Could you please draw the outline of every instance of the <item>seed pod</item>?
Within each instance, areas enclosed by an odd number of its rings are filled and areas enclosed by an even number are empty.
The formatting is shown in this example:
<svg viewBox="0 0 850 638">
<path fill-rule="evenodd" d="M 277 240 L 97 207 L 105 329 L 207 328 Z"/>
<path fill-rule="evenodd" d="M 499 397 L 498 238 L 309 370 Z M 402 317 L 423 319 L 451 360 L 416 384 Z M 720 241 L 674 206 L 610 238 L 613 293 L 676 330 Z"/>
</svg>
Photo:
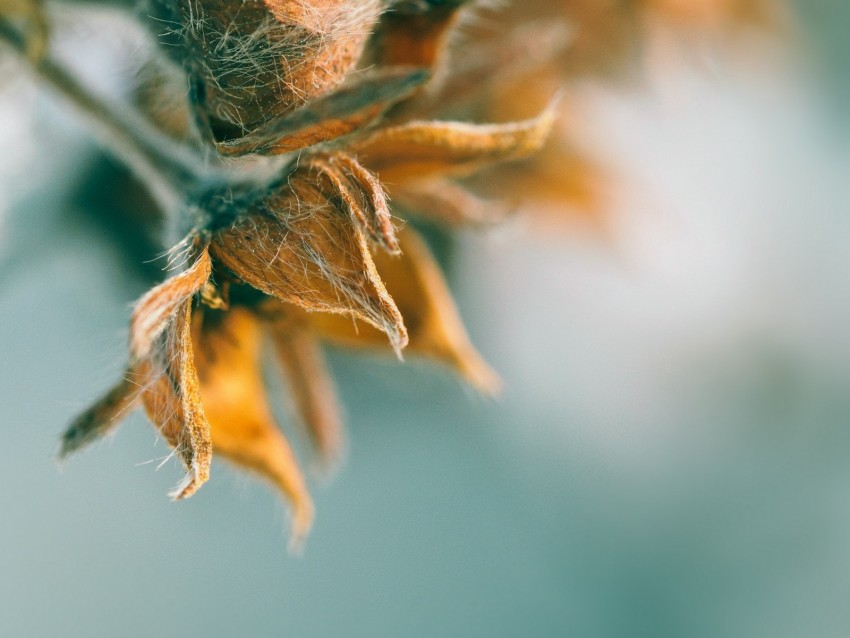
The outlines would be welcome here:
<svg viewBox="0 0 850 638">
<path fill-rule="evenodd" d="M 229 0 L 167 0 L 166 10 L 180 26 L 184 62 L 190 74 L 194 106 L 203 132 L 216 141 L 238 138 L 274 118 L 287 113 L 330 91 L 341 84 L 360 59 L 363 48 L 382 7 L 380 0 L 246 0 L 240 3 Z"/>
</svg>

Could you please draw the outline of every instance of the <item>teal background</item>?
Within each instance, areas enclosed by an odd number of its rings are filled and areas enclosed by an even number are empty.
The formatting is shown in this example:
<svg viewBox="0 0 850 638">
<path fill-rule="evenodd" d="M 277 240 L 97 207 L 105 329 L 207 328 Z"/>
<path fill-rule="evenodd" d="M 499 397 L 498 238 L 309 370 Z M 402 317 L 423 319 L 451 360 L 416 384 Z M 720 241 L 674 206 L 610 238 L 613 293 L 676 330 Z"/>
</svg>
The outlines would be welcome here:
<svg viewBox="0 0 850 638">
<path fill-rule="evenodd" d="M 850 393 L 848 246 L 850 234 L 844 106 L 848 52 L 846 3 L 817 1 L 797 6 L 807 43 L 801 54 L 745 69 L 728 63 L 684 65 L 645 86 L 595 97 L 606 134 L 602 146 L 655 195 L 621 202 L 621 225 L 612 243 L 515 226 L 485 238 L 461 238 L 451 280 L 475 341 L 506 379 L 507 395 L 497 402 L 478 398 L 433 367 L 330 353 L 350 431 L 350 455 L 332 481 L 311 480 L 318 518 L 301 556 L 287 554 L 286 509 L 263 487 L 217 463 L 210 483 L 187 503 L 173 504 L 165 496 L 181 475 L 175 461 L 155 469 L 168 450 L 141 416 L 129 419 L 116 434 L 59 468 L 52 457 L 68 419 L 121 373 L 129 307 L 146 288 L 142 279 L 126 273 L 114 250 L 68 202 L 96 152 L 73 118 L 22 80 L 11 78 L 3 95 L 0 130 L 6 141 L 1 246 L 6 256 L 0 290 L 2 441 L 0 448 L 0 636 L 262 636 L 654 637 L 838 637 L 850 634 Z M 108 58 L 85 29 L 59 45 L 86 42 L 75 58 L 107 86 L 122 82 L 130 63 Z"/>
</svg>

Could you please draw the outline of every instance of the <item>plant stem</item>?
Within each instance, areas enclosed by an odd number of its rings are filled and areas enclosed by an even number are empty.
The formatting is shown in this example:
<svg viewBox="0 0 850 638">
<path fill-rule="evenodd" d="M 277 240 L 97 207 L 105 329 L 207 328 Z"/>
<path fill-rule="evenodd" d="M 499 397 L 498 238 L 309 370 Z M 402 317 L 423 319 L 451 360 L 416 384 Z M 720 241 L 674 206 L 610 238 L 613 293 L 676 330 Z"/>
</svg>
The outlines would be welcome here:
<svg viewBox="0 0 850 638">
<path fill-rule="evenodd" d="M 198 160 L 152 126 L 134 111 L 124 105 L 112 103 L 94 94 L 61 66 L 47 57 L 35 61 L 27 56 L 25 38 L 6 22 L 0 19 L 0 41 L 17 54 L 37 77 L 70 102 L 85 116 L 101 144 L 127 165 L 147 187 L 164 212 L 172 213 L 185 203 L 185 193 L 202 179 L 198 166 Z"/>
</svg>

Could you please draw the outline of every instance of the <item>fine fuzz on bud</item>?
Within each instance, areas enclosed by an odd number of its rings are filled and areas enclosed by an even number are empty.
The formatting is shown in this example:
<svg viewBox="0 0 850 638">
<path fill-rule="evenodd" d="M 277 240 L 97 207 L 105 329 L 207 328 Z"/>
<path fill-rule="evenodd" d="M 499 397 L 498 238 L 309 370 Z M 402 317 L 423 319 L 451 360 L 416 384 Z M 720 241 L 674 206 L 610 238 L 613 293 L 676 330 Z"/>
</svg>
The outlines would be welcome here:
<svg viewBox="0 0 850 638">
<path fill-rule="evenodd" d="M 331 468 L 341 457 L 344 444 L 343 426 L 339 410 L 335 387 L 316 338 L 301 322 L 284 319 L 270 322 L 269 326 L 277 355 L 288 384 L 290 393 L 301 422 L 307 431 L 324 467 Z M 284 310 L 284 317 L 293 314 Z M 381 338 L 382 346 L 386 343 L 385 338 Z M 381 333 L 373 329 L 375 333 L 383 337 Z"/>
<path fill-rule="evenodd" d="M 142 359 L 150 355 L 154 343 L 165 330 L 171 318 L 179 306 L 184 303 L 200 290 L 209 279 L 212 267 L 208 249 L 204 248 L 190 267 L 183 272 L 168 279 L 145 294 L 136 304 L 132 315 L 130 329 L 130 345 L 131 355 L 137 359 Z"/>
<path fill-rule="evenodd" d="M 250 210 L 236 218 L 235 222 L 213 234 L 210 250 L 214 258 L 244 282 L 269 295 L 309 310 L 349 315 L 363 320 L 387 334 L 394 349 L 398 352 L 407 344 L 407 334 L 402 317 L 377 272 L 363 232 L 346 213 L 341 212 L 332 201 L 339 193 L 320 190 L 307 169 L 298 169 L 289 175 L 287 183 L 276 188 Z"/>
<path fill-rule="evenodd" d="M 238 138 L 272 119 L 287 113 L 329 92 L 343 82 L 356 65 L 382 8 L 379 0 L 210 0 L 168 0 L 167 8 L 182 26 L 181 34 L 185 63 L 191 76 L 196 114 L 204 130 L 216 141 Z"/>
</svg>

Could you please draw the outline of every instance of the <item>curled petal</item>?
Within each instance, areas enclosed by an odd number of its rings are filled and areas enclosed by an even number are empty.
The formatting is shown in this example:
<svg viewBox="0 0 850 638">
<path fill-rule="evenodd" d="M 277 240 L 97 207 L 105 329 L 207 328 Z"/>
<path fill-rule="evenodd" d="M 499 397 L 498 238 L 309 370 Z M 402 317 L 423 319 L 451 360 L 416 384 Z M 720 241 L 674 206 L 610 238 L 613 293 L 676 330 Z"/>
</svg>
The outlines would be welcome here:
<svg viewBox="0 0 850 638">
<path fill-rule="evenodd" d="M 382 18 L 377 30 L 376 36 L 372 44 L 378 63 L 390 65 L 412 65 L 433 68 L 440 62 L 452 29 L 459 21 L 459 9 L 464 5 L 469 4 L 468 0 L 431 1 L 400 3 L 394 10 L 386 13 Z"/>
<path fill-rule="evenodd" d="M 406 320 L 410 336 L 408 351 L 446 364 L 470 384 L 485 394 L 497 394 L 502 386 L 499 378 L 485 362 L 471 344 L 442 273 L 424 242 L 408 227 L 398 234 L 403 256 L 376 255 L 376 263 Z M 383 345 L 379 333 L 366 326 L 358 326 L 350 320 L 333 315 L 315 314 L 308 317 L 312 328 L 321 339 L 347 346 L 366 348 L 374 348 Z"/>
<path fill-rule="evenodd" d="M 264 293 L 308 310 L 352 315 L 365 321 L 386 333 L 397 353 L 407 344 L 407 335 L 401 315 L 379 276 L 362 231 L 349 217 L 338 210 L 303 171 L 297 171 L 290 176 L 288 184 L 272 193 L 250 211 L 216 233 L 210 249 L 216 259 L 245 282 Z"/>
<path fill-rule="evenodd" d="M 530 156 L 543 146 L 554 124 L 556 112 L 553 104 L 535 119 L 505 124 L 481 125 L 457 122 L 419 121 L 379 130 L 352 144 L 350 149 L 364 165 L 378 174 L 383 182 L 393 184 L 432 177 L 450 175 L 461 176 L 473 173 L 487 166 Z"/>
<path fill-rule="evenodd" d="M 325 465 L 331 466 L 341 457 L 344 440 L 343 428 L 334 383 L 314 335 L 290 322 L 275 322 L 270 325 L 276 351 L 298 413 Z"/>
<path fill-rule="evenodd" d="M 312 521 L 313 507 L 296 459 L 287 441 L 276 425 L 268 404 L 262 377 L 260 359 L 262 335 L 255 316 L 243 308 L 234 308 L 224 313 L 205 312 L 203 325 L 195 324 L 196 352 L 202 398 L 212 431 L 212 442 L 215 453 L 267 480 L 284 495 L 292 506 L 292 541 L 297 544 L 308 532 Z"/>
<path fill-rule="evenodd" d="M 254 153 L 273 155 L 286 153 L 346 135 L 370 123 L 392 105 L 406 97 L 427 80 L 429 74 L 421 69 L 391 68 L 371 73 L 340 87 L 332 93 L 316 99 L 285 115 L 272 119 L 243 136 L 215 143 L 216 148 L 222 155 L 242 155 Z"/>
<path fill-rule="evenodd" d="M 344 153 L 334 152 L 312 156 L 306 160 L 306 165 L 315 170 L 323 178 L 329 182 L 325 192 L 336 192 L 343 208 L 360 227 L 369 239 L 389 252 L 398 253 L 398 247 L 389 207 L 384 189 L 375 176 L 361 165 L 352 157 Z"/>
<path fill-rule="evenodd" d="M 140 388 L 132 371 L 126 374 L 121 380 L 84 412 L 77 417 L 65 431 L 62 436 L 59 454 L 60 459 L 66 457 L 107 434 L 119 424 L 121 420 L 129 414 L 135 406 L 138 399 Z"/>
<path fill-rule="evenodd" d="M 132 357 L 138 361 L 150 355 L 154 343 L 164 331 L 176 310 L 202 288 L 210 277 L 212 266 L 208 250 L 205 246 L 191 266 L 181 273 L 172 277 L 150 290 L 136 303 L 132 315 L 130 327 L 130 348 Z"/>
<path fill-rule="evenodd" d="M 190 497 L 208 480 L 212 453 L 211 431 L 202 404 L 191 336 L 192 302 L 189 298 L 179 306 L 172 321 L 168 327 L 164 347 L 152 357 L 140 364 L 140 371 L 148 378 L 141 397 L 148 416 L 169 444 L 175 448 L 187 470 L 187 477 L 170 495 L 176 500 Z"/>
<path fill-rule="evenodd" d="M 206 136 L 219 141 L 236 136 L 277 118 L 331 91 L 345 79 L 357 64 L 372 28 L 382 9 L 381 0 L 239 0 L 166 0 L 153 4 L 152 10 L 162 12 L 158 18 L 180 24 L 173 52 L 189 73 L 197 119 Z"/>
</svg>

